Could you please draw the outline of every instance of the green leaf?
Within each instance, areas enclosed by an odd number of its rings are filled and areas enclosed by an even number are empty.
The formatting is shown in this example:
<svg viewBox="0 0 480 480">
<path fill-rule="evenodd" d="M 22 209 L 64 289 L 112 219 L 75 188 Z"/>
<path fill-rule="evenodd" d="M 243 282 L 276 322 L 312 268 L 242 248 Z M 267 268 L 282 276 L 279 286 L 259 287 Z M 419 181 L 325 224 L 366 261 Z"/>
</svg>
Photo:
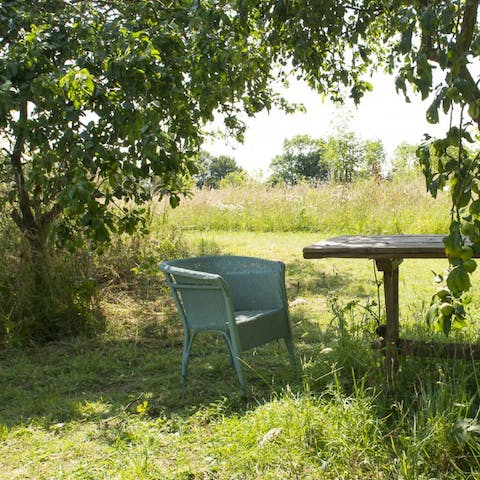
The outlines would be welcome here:
<svg viewBox="0 0 480 480">
<path fill-rule="evenodd" d="M 408 53 L 411 49 L 412 45 L 412 39 L 413 33 L 415 26 L 415 22 L 411 22 L 407 29 L 402 32 L 400 44 L 400 52 L 404 54 Z"/>
<path fill-rule="evenodd" d="M 480 216 L 480 199 L 476 199 L 471 203 L 469 207 L 469 211 L 472 215 L 476 216 Z"/>
<path fill-rule="evenodd" d="M 439 94 L 438 94 L 432 103 L 427 110 L 426 115 L 427 120 L 429 123 L 436 124 L 439 122 L 439 111 L 438 113 L 439 108 L 444 97 L 443 92 L 443 91 Z"/>
<path fill-rule="evenodd" d="M 169 202 L 171 207 L 174 208 L 178 207 L 178 206 L 180 203 L 180 198 L 176 195 L 171 194 L 169 198 Z"/>
<path fill-rule="evenodd" d="M 447 336 L 448 336 L 451 330 L 452 325 L 452 321 L 451 317 L 440 316 L 440 321 L 442 328 L 443 333 Z"/>
<path fill-rule="evenodd" d="M 455 294 L 459 294 L 467 291 L 471 288 L 471 284 L 469 275 L 467 271 L 461 266 L 455 266 L 450 272 L 447 278 L 447 285 L 450 291 Z"/>
<path fill-rule="evenodd" d="M 439 316 L 439 312 L 438 305 L 436 304 L 432 304 L 429 308 L 427 312 L 426 318 L 426 322 L 428 326 L 433 326 L 437 321 Z"/>
</svg>

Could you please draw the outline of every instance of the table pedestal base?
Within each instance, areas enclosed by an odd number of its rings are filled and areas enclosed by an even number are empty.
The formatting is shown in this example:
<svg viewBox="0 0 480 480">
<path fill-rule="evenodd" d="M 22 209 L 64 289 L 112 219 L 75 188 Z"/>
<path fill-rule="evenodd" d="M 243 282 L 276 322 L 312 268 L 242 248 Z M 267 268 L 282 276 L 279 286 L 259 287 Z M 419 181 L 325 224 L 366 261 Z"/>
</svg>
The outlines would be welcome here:
<svg viewBox="0 0 480 480">
<path fill-rule="evenodd" d="M 377 269 L 383 272 L 383 280 L 385 300 L 386 318 L 385 348 L 384 366 L 387 380 L 390 384 L 393 380 L 394 376 L 398 369 L 398 360 L 397 343 L 399 339 L 399 302 L 398 281 L 399 275 L 398 268 L 402 261 L 401 259 L 376 259 L 376 265 Z"/>
</svg>

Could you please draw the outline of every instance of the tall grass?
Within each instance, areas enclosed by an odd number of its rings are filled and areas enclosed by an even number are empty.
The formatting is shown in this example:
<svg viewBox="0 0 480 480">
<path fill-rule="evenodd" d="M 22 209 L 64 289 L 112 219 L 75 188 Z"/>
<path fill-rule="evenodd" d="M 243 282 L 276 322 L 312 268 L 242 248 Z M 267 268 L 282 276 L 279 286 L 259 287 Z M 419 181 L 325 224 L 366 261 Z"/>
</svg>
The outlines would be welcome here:
<svg viewBox="0 0 480 480">
<path fill-rule="evenodd" d="M 264 232 L 319 231 L 327 233 L 356 233 L 360 234 L 403 233 L 442 233 L 448 230 L 449 214 L 449 196 L 441 193 L 436 200 L 426 191 L 423 178 L 413 178 L 406 182 L 362 180 L 348 185 L 323 184 L 315 188 L 305 185 L 288 188 L 282 187 L 270 188 L 265 186 L 252 184 L 244 186 L 224 188 L 220 190 L 197 190 L 190 199 L 185 199 L 178 208 L 171 210 L 165 203 L 161 203 L 162 219 L 167 219 L 169 223 L 185 229 L 201 230 L 255 231 Z"/>
<path fill-rule="evenodd" d="M 48 248 L 43 253 L 41 262 L 34 262 L 31 250 L 27 242 L 21 236 L 15 226 L 6 222 L 0 228 L 0 262 L 2 266 L 0 270 L 0 344 L 12 344 L 41 343 L 71 336 L 96 334 L 103 329 L 104 319 L 101 311 L 95 283 L 91 255 L 86 251 L 79 251 L 73 254 Z"/>
</svg>

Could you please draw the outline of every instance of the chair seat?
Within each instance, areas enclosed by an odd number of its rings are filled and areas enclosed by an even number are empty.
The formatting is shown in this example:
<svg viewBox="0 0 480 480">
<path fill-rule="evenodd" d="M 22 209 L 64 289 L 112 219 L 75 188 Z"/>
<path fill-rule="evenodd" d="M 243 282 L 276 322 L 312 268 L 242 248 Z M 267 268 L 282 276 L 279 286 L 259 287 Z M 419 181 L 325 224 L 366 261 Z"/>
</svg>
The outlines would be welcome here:
<svg viewBox="0 0 480 480">
<path fill-rule="evenodd" d="M 237 325 L 245 322 L 254 321 L 258 319 L 263 316 L 272 315 L 279 313 L 283 311 L 283 309 L 260 309 L 256 310 L 240 310 L 234 312 Z"/>
<path fill-rule="evenodd" d="M 258 346 L 275 339 L 285 337 L 289 334 L 284 309 L 280 308 L 278 309 L 242 310 L 234 312 L 239 338 L 243 351 Z"/>
</svg>

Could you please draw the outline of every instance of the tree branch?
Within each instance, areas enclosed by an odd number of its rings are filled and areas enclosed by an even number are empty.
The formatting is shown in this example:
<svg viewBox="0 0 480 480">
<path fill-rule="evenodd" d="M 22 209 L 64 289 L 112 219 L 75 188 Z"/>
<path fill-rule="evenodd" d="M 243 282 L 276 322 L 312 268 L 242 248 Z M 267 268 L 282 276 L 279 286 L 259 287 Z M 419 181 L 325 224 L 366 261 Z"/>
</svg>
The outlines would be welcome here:
<svg viewBox="0 0 480 480">
<path fill-rule="evenodd" d="M 460 56 L 466 58 L 467 53 L 470 48 L 476 26 L 479 2 L 479 0 L 467 0 L 462 20 L 461 29 L 457 42 L 458 49 L 460 53 Z M 459 71 L 459 76 L 469 84 L 468 95 L 464 94 L 465 100 L 468 105 L 472 105 L 476 103 L 480 100 L 480 90 L 477 83 L 472 76 L 465 63 L 461 63 Z M 473 119 L 477 124 L 480 129 L 480 115 Z"/>
<path fill-rule="evenodd" d="M 480 90 L 477 83 L 471 74 L 466 65 L 462 65 L 460 69 L 459 76 L 468 83 L 470 87 L 468 93 L 468 98 L 465 93 L 463 94 L 465 101 L 468 105 L 472 105 L 480 101 Z M 475 118 L 472 118 L 478 126 L 480 130 L 480 116 L 477 115 Z"/>
<path fill-rule="evenodd" d="M 462 53 L 466 53 L 470 46 L 472 41 L 477 19 L 477 15 L 479 2 L 478 0 L 467 0 L 462 20 L 462 25 L 460 34 L 458 42 L 458 47 Z"/>
<path fill-rule="evenodd" d="M 39 219 L 39 223 L 42 229 L 44 229 L 47 227 L 59 216 L 63 209 L 63 207 L 58 204 L 54 204 L 52 208 L 47 212 L 42 215 Z"/>
</svg>

